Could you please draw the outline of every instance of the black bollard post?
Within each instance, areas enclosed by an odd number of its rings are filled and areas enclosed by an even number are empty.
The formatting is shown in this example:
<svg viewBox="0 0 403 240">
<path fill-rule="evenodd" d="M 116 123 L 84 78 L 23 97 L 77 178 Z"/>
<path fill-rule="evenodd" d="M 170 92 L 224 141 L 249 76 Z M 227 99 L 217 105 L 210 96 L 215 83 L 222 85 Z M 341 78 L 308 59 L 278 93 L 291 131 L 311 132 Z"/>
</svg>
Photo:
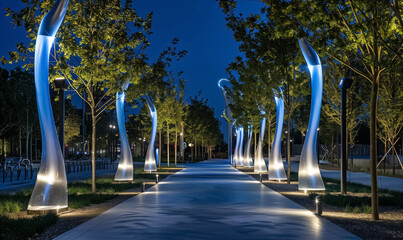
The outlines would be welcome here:
<svg viewBox="0 0 403 240">
<path fill-rule="evenodd" d="M 339 87 L 341 90 L 341 194 L 346 194 L 346 181 L 347 161 L 347 142 L 346 121 L 346 95 L 347 89 L 351 86 L 352 82 L 352 78 L 346 77 L 341 79 L 339 83 Z"/>
</svg>

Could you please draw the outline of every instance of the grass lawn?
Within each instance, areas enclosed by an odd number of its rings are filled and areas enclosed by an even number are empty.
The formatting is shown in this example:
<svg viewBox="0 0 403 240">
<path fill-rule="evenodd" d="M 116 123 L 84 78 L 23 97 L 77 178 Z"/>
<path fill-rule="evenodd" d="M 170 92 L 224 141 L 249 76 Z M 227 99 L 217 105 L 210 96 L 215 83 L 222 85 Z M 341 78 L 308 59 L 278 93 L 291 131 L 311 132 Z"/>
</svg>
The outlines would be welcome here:
<svg viewBox="0 0 403 240">
<path fill-rule="evenodd" d="M 28 203 L 33 190 L 25 190 L 12 194 L 0 194 L 0 239 L 26 239 L 32 236 L 36 233 L 40 233 L 57 221 L 58 217 L 56 214 L 49 214 L 41 216 L 33 216 L 35 217 L 26 216 L 25 212 L 20 212 L 27 210 Z M 134 180 L 130 182 L 120 182 L 118 183 L 114 181 L 114 175 L 99 177 L 96 180 L 97 193 L 91 193 L 91 180 L 80 181 L 71 183 L 68 183 L 68 207 L 72 209 L 77 209 L 94 204 L 98 204 L 119 196 L 115 193 L 131 189 L 140 187 L 143 181 L 155 180 L 155 174 L 144 173 L 142 168 L 134 168 Z M 157 170 L 159 172 L 168 172 L 172 169 L 165 167 Z"/>
<path fill-rule="evenodd" d="M 323 178 L 325 185 L 326 189 L 326 193 L 321 196 L 323 202 L 332 205 L 336 206 L 343 207 L 345 212 L 360 213 L 371 213 L 371 197 L 370 195 L 372 187 L 356 183 L 347 182 L 347 195 L 340 195 L 340 187 L 341 185 L 339 180 L 328 178 Z M 397 206 L 403 209 L 403 193 L 401 192 L 381 189 L 379 191 L 379 204 L 382 206 Z M 309 198 L 314 199 L 317 194 L 315 193 L 311 193 Z"/>
</svg>

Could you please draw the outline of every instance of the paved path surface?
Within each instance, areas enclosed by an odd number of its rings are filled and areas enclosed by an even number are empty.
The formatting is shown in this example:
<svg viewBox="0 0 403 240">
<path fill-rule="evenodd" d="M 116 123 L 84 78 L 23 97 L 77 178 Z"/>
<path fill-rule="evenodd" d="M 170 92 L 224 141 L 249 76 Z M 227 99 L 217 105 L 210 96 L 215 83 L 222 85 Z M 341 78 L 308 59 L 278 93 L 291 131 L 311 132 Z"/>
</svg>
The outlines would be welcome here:
<svg viewBox="0 0 403 240">
<path fill-rule="evenodd" d="M 403 192 L 403 179 L 399 178 L 383 176 L 378 176 L 378 187 L 381 189 L 385 189 Z M 347 171 L 347 182 L 359 183 L 367 186 L 371 186 L 371 177 L 369 173 L 357 172 L 353 172 Z M 320 169 L 322 177 L 325 177 L 339 180 L 341 179 L 341 175 L 340 171 L 332 170 L 326 170 Z M 299 166 L 297 162 L 291 162 L 291 171 L 298 172 L 298 166 Z M 283 162 L 286 169 L 287 167 L 286 162 Z"/>
<path fill-rule="evenodd" d="M 251 177 L 234 169 L 224 160 L 215 160 L 191 165 L 191 166 L 167 178 L 162 182 L 143 193 L 127 200 L 102 214 L 58 237 L 57 240 L 86 239 L 209 239 L 325 239 L 358 239 L 357 237 L 333 224 L 315 215 L 288 199 L 257 182 Z"/>
</svg>

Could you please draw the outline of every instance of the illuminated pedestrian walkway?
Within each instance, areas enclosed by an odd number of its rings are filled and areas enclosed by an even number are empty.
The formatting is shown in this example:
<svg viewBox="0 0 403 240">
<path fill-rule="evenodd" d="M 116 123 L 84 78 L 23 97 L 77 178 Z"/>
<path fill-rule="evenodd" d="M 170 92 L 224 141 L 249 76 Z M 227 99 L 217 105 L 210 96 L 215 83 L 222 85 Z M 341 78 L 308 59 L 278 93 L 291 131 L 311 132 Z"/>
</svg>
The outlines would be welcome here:
<svg viewBox="0 0 403 240">
<path fill-rule="evenodd" d="M 226 160 L 213 160 L 191 165 L 182 171 L 170 176 L 163 181 L 139 195 L 129 199 L 106 212 L 58 237 L 57 240 L 70 239 L 327 239 L 358 239 L 357 237 L 333 224 L 319 217 L 283 196 L 262 185 L 251 177 L 232 168 Z"/>
</svg>

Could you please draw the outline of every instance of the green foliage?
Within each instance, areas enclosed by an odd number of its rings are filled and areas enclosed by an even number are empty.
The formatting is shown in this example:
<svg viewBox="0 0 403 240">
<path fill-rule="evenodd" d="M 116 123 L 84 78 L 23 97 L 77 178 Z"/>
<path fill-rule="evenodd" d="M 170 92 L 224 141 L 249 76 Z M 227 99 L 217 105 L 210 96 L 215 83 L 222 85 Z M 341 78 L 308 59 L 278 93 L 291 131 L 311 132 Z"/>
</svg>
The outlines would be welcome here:
<svg viewBox="0 0 403 240">
<path fill-rule="evenodd" d="M 87 194 L 69 194 L 69 198 L 68 205 L 69 208 L 76 209 L 91 205 L 92 204 L 97 204 L 102 203 L 108 200 L 115 198 L 117 195 L 111 194 L 97 194 L 89 193 Z"/>
<path fill-rule="evenodd" d="M 349 213 L 355 213 L 353 214 L 363 213 L 370 214 L 372 210 L 370 206 L 368 205 L 358 206 L 352 207 L 348 205 L 344 208 L 344 212 Z"/>
<path fill-rule="evenodd" d="M 138 15 L 132 6 L 132 0 L 89 1 L 83 0 L 77 0 L 68 5 L 64 21 L 57 33 L 55 45 L 51 55 L 50 78 L 52 82 L 58 76 L 65 77 L 71 89 L 88 104 L 90 110 L 92 127 L 91 144 L 92 160 L 95 161 L 96 145 L 96 125 L 101 116 L 102 112 L 114 103 L 116 92 L 121 90 L 120 85 L 128 79 L 132 84 L 138 84 L 141 76 L 146 68 L 145 57 L 142 53 L 149 44 L 146 35 L 150 32 L 152 14 L 147 15 L 144 19 Z M 4 57 L 2 61 L 11 63 L 20 60 L 27 60 L 28 55 L 34 52 L 37 29 L 42 18 L 54 5 L 54 0 L 45 0 L 43 1 L 23 1 L 26 7 L 17 12 L 7 9 L 9 15 L 17 26 L 23 26 L 27 32 L 27 36 L 31 41 L 28 46 L 18 45 L 18 52 L 12 53 L 8 61 Z M 33 63 L 29 62 L 24 67 L 28 69 L 33 67 Z M 95 191 L 95 184 L 92 189 Z"/>
<path fill-rule="evenodd" d="M 134 183 L 128 182 L 117 184 L 114 183 L 114 176 L 110 175 L 112 176 L 108 176 L 97 178 L 96 181 L 97 187 L 99 192 L 105 193 L 109 193 L 120 192 L 131 188 L 140 186 L 141 180 L 142 182 L 142 177 L 136 175 Z M 73 195 L 77 193 L 84 194 L 92 193 L 91 192 L 91 186 L 92 182 L 89 178 L 89 180 L 79 182 L 69 183 L 68 186 L 68 193 Z M 98 194 L 93 194 L 96 195 Z"/>
<path fill-rule="evenodd" d="M 58 219 L 57 215 L 53 213 L 48 214 L 43 216 L 35 216 L 32 218 L 23 218 L 25 217 L 15 219 L 4 215 L 0 215 L 0 238 L 6 240 L 11 240 L 26 239 L 31 237 L 35 235 L 36 233 L 40 233 L 50 226 L 56 223 Z"/>
<path fill-rule="evenodd" d="M 189 143 L 197 144 L 201 144 L 203 142 L 205 146 L 214 146 L 218 144 L 221 135 L 220 124 L 219 120 L 214 116 L 214 109 L 207 105 L 207 100 L 201 99 L 195 97 L 190 99 L 190 103 L 186 109 L 185 122 L 185 137 Z"/>
<path fill-rule="evenodd" d="M 338 180 L 327 178 L 323 178 L 325 185 L 327 194 L 322 195 L 322 201 L 327 204 L 342 207 L 348 212 L 352 212 L 367 213 L 371 211 L 371 198 L 368 196 L 353 196 L 349 195 L 333 194 L 336 192 L 340 192 L 340 181 Z M 397 206 L 403 209 L 403 193 L 394 191 L 386 190 L 380 190 L 379 203 L 383 206 Z M 347 192 L 358 193 L 370 193 L 372 187 L 356 183 L 352 183 L 348 182 L 347 185 Z M 311 193 L 309 196 L 312 201 L 316 195 L 315 193 Z"/>
<path fill-rule="evenodd" d="M 114 176 L 106 176 L 97 178 L 96 182 L 98 186 L 99 190 L 102 194 L 91 194 L 91 180 L 82 181 L 80 182 L 68 183 L 68 197 L 69 207 L 74 208 L 79 208 L 93 204 L 101 203 L 105 201 L 117 197 L 114 193 L 137 187 L 140 187 L 143 180 L 155 179 L 155 175 L 144 174 L 141 168 L 135 168 L 135 182 L 120 183 L 118 184 L 114 183 Z M 6 194 L 0 195 L 0 214 L 5 213 L 17 213 L 21 210 L 26 210 L 31 193 L 31 191 L 20 191 L 15 194 Z"/>
<path fill-rule="evenodd" d="M 4 194 L 0 195 L 0 214 L 7 213 L 17 213 L 21 210 L 26 210 L 26 208 L 28 204 L 31 193 L 30 191 L 21 191 L 14 194 Z"/>
</svg>

